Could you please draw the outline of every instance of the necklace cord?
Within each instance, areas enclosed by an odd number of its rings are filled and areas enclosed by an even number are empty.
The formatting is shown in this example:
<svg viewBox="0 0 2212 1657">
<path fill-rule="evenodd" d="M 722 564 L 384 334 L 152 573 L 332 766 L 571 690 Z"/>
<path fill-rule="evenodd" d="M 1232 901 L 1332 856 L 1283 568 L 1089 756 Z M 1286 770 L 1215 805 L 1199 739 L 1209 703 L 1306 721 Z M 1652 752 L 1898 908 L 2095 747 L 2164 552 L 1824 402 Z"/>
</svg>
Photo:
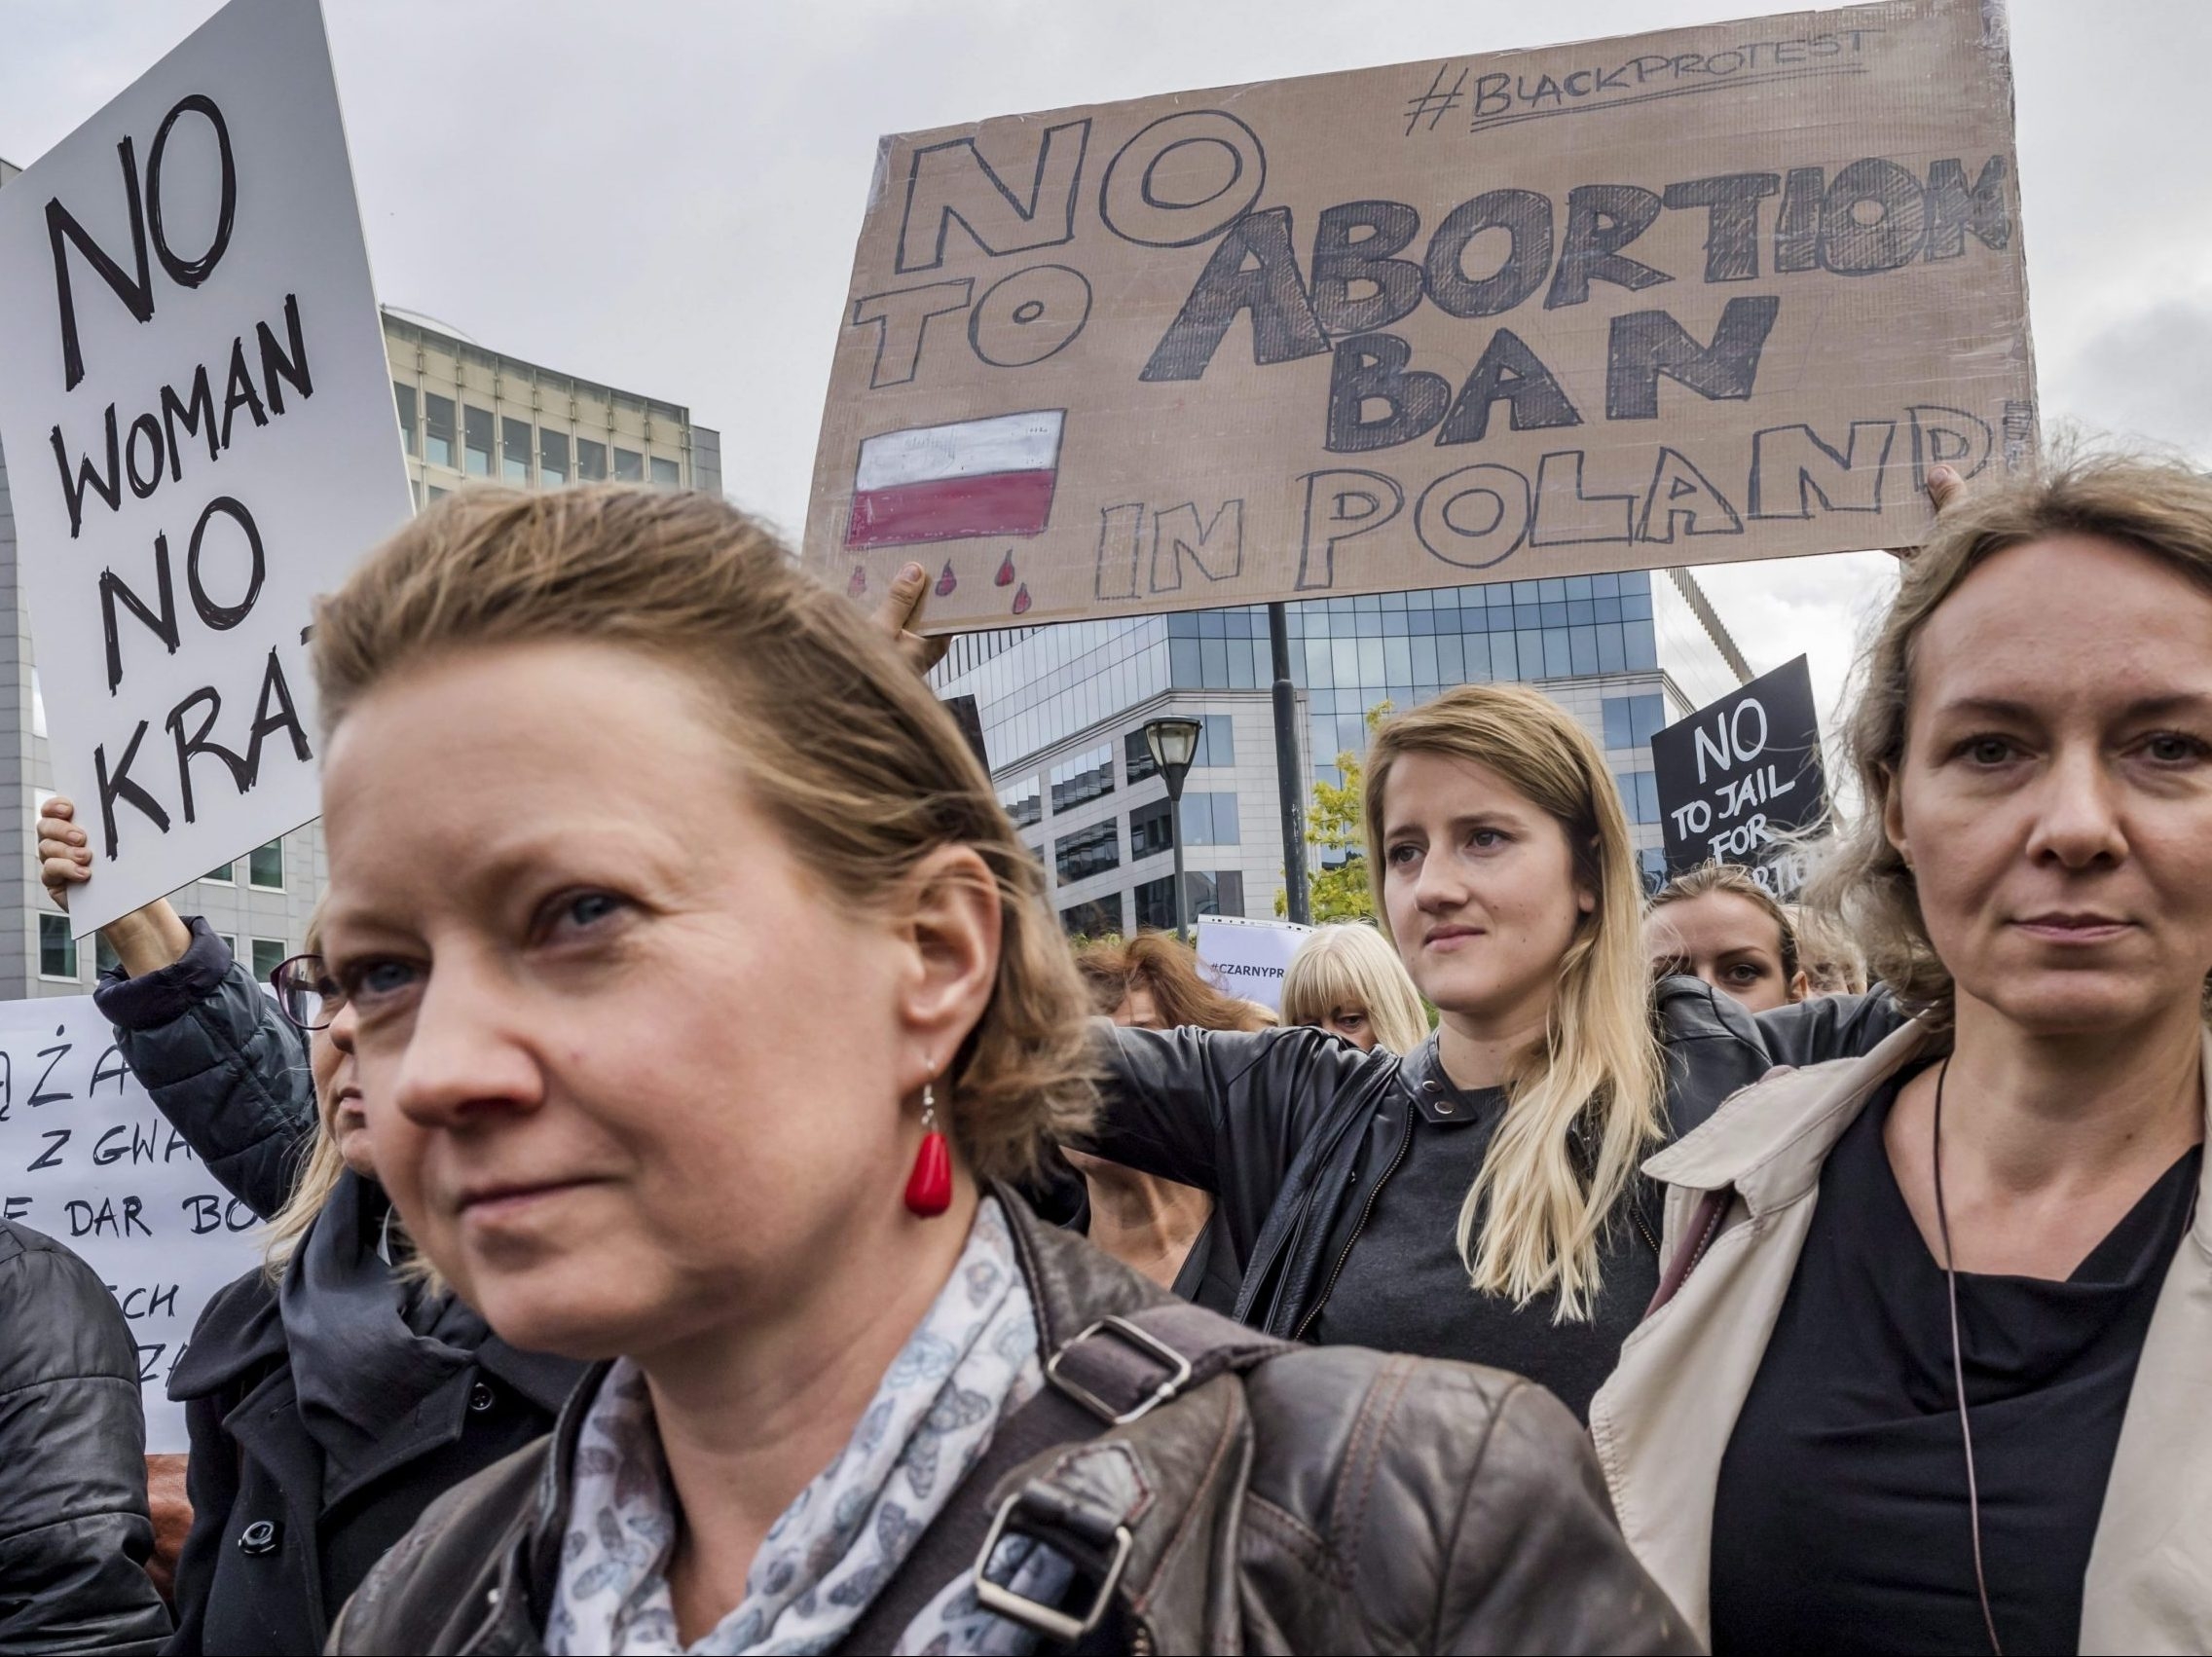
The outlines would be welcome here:
<svg viewBox="0 0 2212 1657">
<path fill-rule="evenodd" d="M 1963 1375 L 1963 1346 L 1957 1298 L 1957 1276 L 1947 1216 L 1942 1176 L 1941 1152 L 1942 1102 L 1949 1061 L 1946 1057 L 1938 1071 L 1933 1116 L 1932 1146 L 1933 1185 L 1945 1272 L 1954 1385 L 1965 1457 L 1973 1564 L 1978 1598 L 1992 1653 L 2003 1657 L 2003 1648 L 1996 1630 L 1984 1568 L 1976 1476 L 1969 1412 Z"/>
</svg>

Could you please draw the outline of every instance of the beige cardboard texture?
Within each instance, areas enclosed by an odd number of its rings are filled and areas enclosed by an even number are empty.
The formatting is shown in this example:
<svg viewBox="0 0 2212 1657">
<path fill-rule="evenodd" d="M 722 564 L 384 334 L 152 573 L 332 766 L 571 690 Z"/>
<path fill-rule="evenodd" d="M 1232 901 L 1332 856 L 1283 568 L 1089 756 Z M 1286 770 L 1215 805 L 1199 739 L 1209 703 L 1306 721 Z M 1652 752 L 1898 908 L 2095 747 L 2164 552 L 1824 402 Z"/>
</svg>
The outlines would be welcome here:
<svg viewBox="0 0 2212 1657">
<path fill-rule="evenodd" d="M 1996 0 L 1898 0 L 1602 42 L 1310 77 L 1019 117 L 885 139 L 858 249 L 816 464 L 805 559 L 818 575 L 866 600 L 911 558 L 936 577 L 920 624 L 927 632 L 1916 543 L 1929 521 L 1920 480 L 1940 460 L 1967 473 L 2020 463 L 2034 447 L 2035 406 L 2004 16 Z"/>
</svg>

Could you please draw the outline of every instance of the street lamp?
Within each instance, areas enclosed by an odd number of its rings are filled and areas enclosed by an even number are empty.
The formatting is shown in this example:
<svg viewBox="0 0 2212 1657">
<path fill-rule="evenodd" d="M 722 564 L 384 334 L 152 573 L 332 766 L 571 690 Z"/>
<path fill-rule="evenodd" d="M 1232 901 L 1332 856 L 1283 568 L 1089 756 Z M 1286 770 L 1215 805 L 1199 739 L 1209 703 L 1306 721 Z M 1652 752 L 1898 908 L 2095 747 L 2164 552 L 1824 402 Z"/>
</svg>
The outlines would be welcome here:
<svg viewBox="0 0 2212 1657">
<path fill-rule="evenodd" d="M 1148 750 L 1164 778 L 1171 806 L 1170 821 L 1173 865 L 1172 877 L 1177 939 L 1187 942 L 1184 851 L 1179 805 L 1184 783 L 1203 728 L 1199 719 L 1168 717 L 1148 720 L 1143 728 Z"/>
</svg>

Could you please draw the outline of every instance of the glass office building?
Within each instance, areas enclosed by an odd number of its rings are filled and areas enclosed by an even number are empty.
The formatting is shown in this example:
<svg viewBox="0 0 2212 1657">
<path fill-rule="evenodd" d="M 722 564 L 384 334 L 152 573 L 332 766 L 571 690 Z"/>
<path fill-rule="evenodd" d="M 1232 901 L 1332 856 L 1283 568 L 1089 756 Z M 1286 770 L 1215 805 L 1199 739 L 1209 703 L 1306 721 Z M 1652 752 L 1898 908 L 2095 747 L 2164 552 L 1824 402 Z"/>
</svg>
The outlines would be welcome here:
<svg viewBox="0 0 2212 1657">
<path fill-rule="evenodd" d="M 1271 915 L 1283 882 L 1266 608 L 1242 608 L 963 636 L 933 676 L 941 694 L 976 696 L 1000 794 L 1045 865 L 1065 927 L 1086 935 L 1173 924 L 1172 836 L 1179 826 L 1185 844 L 1190 913 Z M 1301 762 L 1306 778 L 1341 781 L 1337 755 L 1365 749 L 1367 712 L 1381 702 L 1410 708 L 1462 681 L 1532 682 L 1577 715 L 1605 748 L 1650 873 L 1657 869 L 1660 838 L 1647 744 L 1651 732 L 1743 683 L 1751 674 L 1695 581 L 1684 571 L 1638 571 L 1307 601 L 1287 608 L 1292 675 L 1299 691 Z M 1173 823 L 1141 735 L 1144 720 L 1168 713 L 1204 718 L 1206 735 L 1186 785 L 1180 825 Z"/>
</svg>

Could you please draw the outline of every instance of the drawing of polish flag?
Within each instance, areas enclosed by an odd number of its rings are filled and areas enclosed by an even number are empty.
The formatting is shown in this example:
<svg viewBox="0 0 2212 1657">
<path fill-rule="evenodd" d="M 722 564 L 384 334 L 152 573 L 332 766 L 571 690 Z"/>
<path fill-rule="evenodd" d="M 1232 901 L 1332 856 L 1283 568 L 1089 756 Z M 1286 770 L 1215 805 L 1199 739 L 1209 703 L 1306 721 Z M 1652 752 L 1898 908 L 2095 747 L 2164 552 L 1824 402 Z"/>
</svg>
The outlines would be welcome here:
<svg viewBox="0 0 2212 1657">
<path fill-rule="evenodd" d="M 987 535 L 1036 536 L 1047 528 L 1054 488 L 1064 411 L 1047 409 L 890 432 L 865 439 L 860 449 L 846 546 L 856 548 Z"/>
</svg>

